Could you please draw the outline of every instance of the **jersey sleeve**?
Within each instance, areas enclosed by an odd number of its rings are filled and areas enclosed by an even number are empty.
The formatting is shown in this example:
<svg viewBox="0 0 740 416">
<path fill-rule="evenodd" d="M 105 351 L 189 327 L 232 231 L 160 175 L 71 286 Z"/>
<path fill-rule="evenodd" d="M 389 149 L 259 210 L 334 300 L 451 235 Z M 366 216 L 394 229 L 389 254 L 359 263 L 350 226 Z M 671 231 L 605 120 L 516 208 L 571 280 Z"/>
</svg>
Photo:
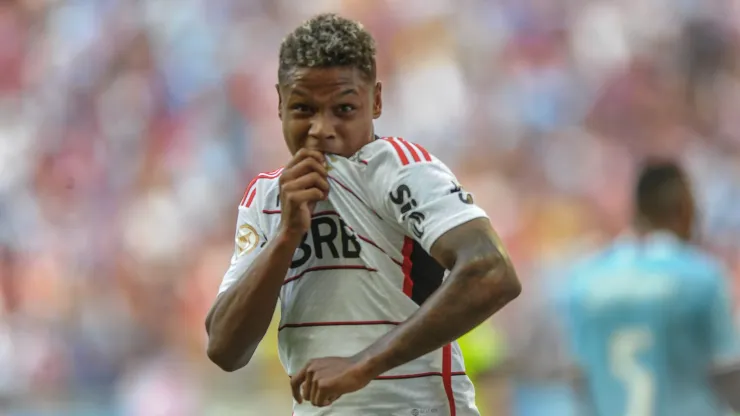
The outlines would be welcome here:
<svg viewBox="0 0 740 416">
<path fill-rule="evenodd" d="M 425 151 L 422 147 L 402 140 L 397 139 L 390 142 L 392 146 L 387 147 L 383 163 L 376 171 L 376 180 L 381 186 L 379 197 L 383 199 L 380 203 L 385 214 L 401 227 L 407 236 L 414 239 L 428 252 L 436 240 L 446 232 L 462 224 L 477 218 L 487 217 L 486 213 L 474 203 L 473 196 L 462 188 L 455 176 L 445 164 Z"/>
<path fill-rule="evenodd" d="M 734 322 L 732 312 L 730 296 L 730 291 L 727 284 L 728 279 L 726 274 L 721 269 L 715 273 L 710 282 L 709 301 L 708 308 L 709 340 L 711 344 L 711 349 L 712 357 L 715 363 L 721 363 L 730 360 L 735 360 L 740 357 L 740 342 Z"/>
<path fill-rule="evenodd" d="M 234 251 L 231 258 L 229 266 L 223 277 L 221 284 L 218 291 L 219 295 L 227 290 L 237 281 L 238 281 L 262 250 L 266 243 L 266 234 L 260 225 L 258 210 L 255 205 L 248 207 L 241 205 L 239 206 L 234 241 Z"/>
</svg>

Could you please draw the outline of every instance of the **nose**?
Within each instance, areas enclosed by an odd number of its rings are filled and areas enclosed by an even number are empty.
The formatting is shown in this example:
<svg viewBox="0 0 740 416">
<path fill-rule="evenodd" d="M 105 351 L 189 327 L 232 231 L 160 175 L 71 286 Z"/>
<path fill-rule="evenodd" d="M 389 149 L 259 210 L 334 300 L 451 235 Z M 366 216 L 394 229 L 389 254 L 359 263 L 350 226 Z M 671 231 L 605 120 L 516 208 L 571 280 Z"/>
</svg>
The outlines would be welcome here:
<svg viewBox="0 0 740 416">
<path fill-rule="evenodd" d="M 309 143 L 313 142 L 321 147 L 321 145 L 326 141 L 336 139 L 336 132 L 334 124 L 330 117 L 322 114 L 316 114 L 311 121 L 311 126 L 308 133 L 308 141 Z"/>
</svg>

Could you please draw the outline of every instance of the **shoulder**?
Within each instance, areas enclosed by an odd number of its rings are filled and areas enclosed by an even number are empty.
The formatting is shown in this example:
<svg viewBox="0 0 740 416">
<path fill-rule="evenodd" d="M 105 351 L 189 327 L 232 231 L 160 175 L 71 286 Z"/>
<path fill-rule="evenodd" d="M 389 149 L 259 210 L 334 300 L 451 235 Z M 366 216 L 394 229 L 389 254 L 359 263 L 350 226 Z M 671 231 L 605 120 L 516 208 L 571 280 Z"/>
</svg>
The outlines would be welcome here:
<svg viewBox="0 0 740 416">
<path fill-rule="evenodd" d="M 239 205 L 239 209 L 258 210 L 266 209 L 271 206 L 270 201 L 277 200 L 279 189 L 279 179 L 283 171 L 283 167 L 272 171 L 260 173 L 255 176 L 248 184 Z"/>
<path fill-rule="evenodd" d="M 682 255 L 688 267 L 692 271 L 691 275 L 698 277 L 709 285 L 721 284 L 724 278 L 729 275 L 725 267 L 720 260 L 708 253 L 698 248 L 688 246 L 684 248 Z"/>
</svg>

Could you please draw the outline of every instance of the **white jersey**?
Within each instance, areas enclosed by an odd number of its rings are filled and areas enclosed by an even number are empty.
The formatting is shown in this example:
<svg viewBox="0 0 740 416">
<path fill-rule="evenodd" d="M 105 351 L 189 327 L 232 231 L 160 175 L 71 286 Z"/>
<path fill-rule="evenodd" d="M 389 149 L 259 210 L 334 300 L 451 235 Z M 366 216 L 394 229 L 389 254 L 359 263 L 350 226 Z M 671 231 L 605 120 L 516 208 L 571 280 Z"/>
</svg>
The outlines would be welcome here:
<svg viewBox="0 0 740 416">
<path fill-rule="evenodd" d="M 486 214 L 459 185 L 453 173 L 441 162 L 421 147 L 398 138 L 383 138 L 370 143 L 350 158 L 327 156 L 330 190 L 328 200 L 316 204 L 310 229 L 297 249 L 280 294 L 279 356 L 288 375 L 296 374 L 310 359 L 330 356 L 350 356 L 364 349 L 410 316 L 441 284 L 446 272 L 428 253 L 436 240 L 448 230 Z M 360 391 L 342 397 L 329 407 L 317 409 L 306 402 L 294 405 L 295 416 L 324 415 L 480 415 L 475 407 L 473 385 L 466 375 L 462 355 L 456 342 L 385 373 Z M 225 291 L 240 278 L 270 238 L 278 232 L 281 215 L 278 180 L 282 170 L 257 175 L 248 188 L 239 208 L 236 237 L 236 250 L 219 292 Z"/>
</svg>

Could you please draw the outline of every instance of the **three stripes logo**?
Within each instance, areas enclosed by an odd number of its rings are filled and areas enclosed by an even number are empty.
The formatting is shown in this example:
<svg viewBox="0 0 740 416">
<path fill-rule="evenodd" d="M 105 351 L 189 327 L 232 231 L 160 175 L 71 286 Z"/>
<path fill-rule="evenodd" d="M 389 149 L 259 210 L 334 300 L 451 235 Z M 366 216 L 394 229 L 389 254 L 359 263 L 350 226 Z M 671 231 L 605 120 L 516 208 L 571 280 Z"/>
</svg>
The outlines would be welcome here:
<svg viewBox="0 0 740 416">
<path fill-rule="evenodd" d="M 417 144 L 409 142 L 401 138 L 395 137 L 382 138 L 392 145 L 400 160 L 402 165 L 408 165 L 414 163 L 427 162 L 431 162 L 432 160 L 431 156 L 426 149 Z"/>
</svg>

